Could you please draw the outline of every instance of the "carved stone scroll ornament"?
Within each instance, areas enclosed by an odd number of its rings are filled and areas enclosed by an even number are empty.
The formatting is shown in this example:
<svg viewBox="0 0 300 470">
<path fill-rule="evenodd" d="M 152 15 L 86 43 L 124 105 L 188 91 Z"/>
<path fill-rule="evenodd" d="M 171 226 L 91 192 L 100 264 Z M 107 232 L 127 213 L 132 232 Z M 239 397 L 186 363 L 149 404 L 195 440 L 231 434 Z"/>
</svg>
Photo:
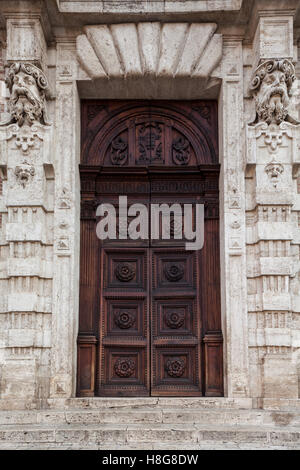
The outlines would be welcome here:
<svg viewBox="0 0 300 470">
<path fill-rule="evenodd" d="M 20 127 L 26 124 L 30 126 L 34 123 L 38 122 L 45 125 L 49 125 L 46 108 L 46 97 L 50 98 L 50 93 L 47 80 L 43 72 L 35 66 L 29 63 L 15 63 L 10 66 L 7 75 L 6 82 L 11 94 L 9 100 L 9 111 L 12 117 L 6 122 L 0 124 L 7 125 L 13 123 L 17 123 Z"/>
<path fill-rule="evenodd" d="M 295 70 L 293 64 L 287 59 L 282 60 L 272 59 L 264 62 L 256 69 L 250 87 L 250 94 L 255 97 L 256 111 L 256 118 L 251 124 L 253 125 L 259 122 L 265 122 L 268 124 L 279 124 L 284 121 L 294 124 L 299 123 L 288 114 L 288 107 L 291 94 L 292 85 L 295 78 Z"/>
</svg>

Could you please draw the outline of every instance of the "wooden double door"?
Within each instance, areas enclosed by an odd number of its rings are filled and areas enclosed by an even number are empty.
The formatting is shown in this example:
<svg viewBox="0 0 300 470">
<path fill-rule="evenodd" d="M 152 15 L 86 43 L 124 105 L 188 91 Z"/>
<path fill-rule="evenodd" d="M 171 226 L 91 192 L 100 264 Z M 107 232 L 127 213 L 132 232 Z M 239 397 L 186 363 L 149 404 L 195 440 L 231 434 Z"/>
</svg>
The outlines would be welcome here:
<svg viewBox="0 0 300 470">
<path fill-rule="evenodd" d="M 219 221 L 218 202 L 218 181 L 219 167 L 216 161 L 217 149 L 215 149 L 216 120 L 215 103 L 209 102 L 184 103 L 98 102 L 83 102 L 81 185 L 81 262 L 80 285 L 80 319 L 78 341 L 78 396 L 219 396 L 223 395 L 222 340 L 220 309 Z M 195 230 L 197 204 L 204 205 L 204 244 L 202 250 L 187 250 L 184 234 L 184 204 L 192 205 L 192 223 Z M 126 196 L 128 208 L 137 203 L 142 204 L 147 214 L 148 237 L 134 239 L 130 238 L 130 225 L 136 216 L 127 213 L 127 221 L 120 220 L 119 196 Z M 151 206 L 164 203 L 170 207 L 175 204 L 182 209 L 181 224 L 170 211 L 170 240 L 162 236 L 164 221 L 160 218 L 158 238 L 151 238 L 153 220 Z M 99 240 L 95 230 L 100 219 L 95 215 L 98 204 L 110 204 L 116 208 L 116 239 Z M 128 237 L 120 239 L 120 222 L 128 227 Z"/>
</svg>

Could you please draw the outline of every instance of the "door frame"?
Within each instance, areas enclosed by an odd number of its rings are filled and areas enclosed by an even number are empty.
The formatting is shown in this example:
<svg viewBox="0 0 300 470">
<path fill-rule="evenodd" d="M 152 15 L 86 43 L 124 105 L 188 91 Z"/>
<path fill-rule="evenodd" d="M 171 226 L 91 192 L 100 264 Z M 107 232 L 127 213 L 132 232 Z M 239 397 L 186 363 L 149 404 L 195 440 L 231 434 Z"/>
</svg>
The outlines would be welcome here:
<svg viewBox="0 0 300 470">
<path fill-rule="evenodd" d="M 87 361 L 99 364 L 99 360 L 96 358 L 98 349 L 96 347 L 98 333 L 89 334 L 85 331 L 89 331 L 84 318 L 78 338 L 78 351 L 80 351 L 78 366 L 78 394 L 81 396 L 93 396 L 97 387 L 95 379 L 99 376 L 99 371 L 96 367 L 92 367 L 88 370 L 85 364 Z M 81 166 L 81 172 L 82 190 L 84 195 L 84 204 L 82 208 L 82 218 L 85 222 L 87 219 L 91 219 L 92 214 L 95 213 L 95 207 L 92 195 L 96 190 L 97 185 L 96 180 L 99 176 L 99 171 L 103 173 L 104 169 L 103 164 L 93 166 L 89 165 L 93 160 L 95 149 L 98 153 L 100 148 L 104 147 L 104 144 L 90 144 L 94 150 L 91 154 L 92 161 L 87 160 L 90 158 L 90 147 L 86 147 L 86 140 L 82 144 L 83 152 L 83 162 Z M 211 384 L 215 379 L 214 374 L 207 375 L 212 363 L 216 366 L 216 359 L 214 351 L 218 351 L 222 343 L 220 330 L 218 331 L 210 328 L 205 334 L 202 348 L 205 352 L 205 366 L 203 363 L 203 368 L 206 369 L 205 374 L 202 380 L 206 387 L 205 392 L 205 396 L 219 396 L 223 394 L 223 386 Z M 200 174 L 205 175 L 205 187 L 208 192 L 209 201 L 214 192 L 213 187 L 210 182 L 210 173 L 218 171 L 218 165 L 216 165 L 214 153 L 212 153 L 213 161 L 209 164 L 207 163 L 198 165 L 198 169 L 195 167 L 183 167 L 178 166 L 173 168 L 164 165 L 158 169 L 149 167 L 148 172 L 162 176 L 165 178 L 169 175 L 178 175 L 184 171 L 189 176 L 189 180 L 192 184 L 191 176 L 195 173 L 195 177 L 200 177 Z M 193 116 L 196 115 L 198 120 L 197 131 L 200 135 L 208 131 L 201 127 L 202 117 L 195 106 L 200 102 L 191 101 L 193 102 L 186 101 L 182 107 L 182 113 L 193 109 Z M 88 285 L 88 295 L 84 295 L 84 304 L 81 309 L 84 313 L 88 307 L 91 311 L 97 311 L 97 305 L 89 305 L 90 300 L 90 296 L 94 297 L 93 303 L 96 301 L 98 291 L 96 286 Z M 178 114 L 182 102 L 176 102 L 171 105 L 171 102 L 153 101 L 150 106 L 154 109 L 153 113 L 157 113 L 159 109 L 164 113 L 168 110 L 170 106 L 174 108 Z M 105 135 L 109 133 L 106 129 L 110 129 L 107 124 L 103 124 L 101 119 L 99 120 L 97 116 L 94 116 L 90 129 L 83 127 L 82 132 L 83 136 L 89 131 L 88 137 L 91 142 L 98 141 L 97 133 L 94 132 L 93 138 L 91 140 L 91 130 L 97 120 L 101 123 L 100 130 L 102 132 L 101 128 L 104 127 Z M 116 115 L 119 119 L 119 112 L 123 113 L 124 105 L 130 103 L 129 111 L 134 113 L 136 108 L 142 110 L 144 102 L 138 101 L 128 101 L 119 102 L 120 110 Z M 102 103 L 112 103 L 112 108 L 116 104 L 108 100 L 105 102 L 83 102 L 83 110 L 85 114 L 90 109 L 99 108 L 101 113 Z M 116 178 L 118 174 L 123 171 L 117 166 L 115 167 L 106 167 L 105 173 L 106 177 L 112 176 Z M 212 129 L 211 134 L 208 134 L 208 138 L 214 142 L 216 129 L 214 126 L 215 118 L 207 129 Z M 90 253 L 89 263 L 95 263 L 95 257 L 92 252 L 97 248 L 95 244 L 88 253 Z M 124 171 L 130 169 L 130 174 L 143 170 L 138 165 L 132 168 L 124 167 Z M 216 369 L 223 379 L 222 361 L 217 365 Z M 211 217 L 210 204 L 206 211 L 206 219 Z M 83 272 L 86 272 L 87 261 L 84 259 L 82 265 Z M 84 238 L 82 233 L 82 240 L 87 239 L 89 244 L 92 243 L 90 235 Z M 201 157 L 206 162 L 208 157 L 205 152 Z M 89 119 L 89 114 L 88 119 L 83 122 L 83 126 L 88 125 Z M 191 392 L 187 392 L 185 396 L 191 395 L 200 396 Z M 203 152 L 203 140 L 201 143 L 200 151 Z M 212 113 L 214 108 L 213 104 L 209 105 L 205 106 L 210 106 Z M 87 290 L 84 285 L 82 294 Z M 205 105 L 205 101 L 200 101 L 201 105 Z M 87 248 L 82 245 L 82 252 Z M 95 331 L 96 326 L 94 325 L 91 330 Z M 190 120 L 196 118 L 191 115 Z M 102 156 L 97 154 L 97 159 Z M 89 258 L 89 254 L 83 258 Z M 113 120 L 109 120 L 108 123 L 113 122 Z M 103 110 L 103 120 L 105 115 Z M 132 111 L 130 111 L 130 106 L 132 107 Z M 184 113 L 181 118 L 184 119 Z M 209 151 L 207 146 L 206 152 Z M 215 217 L 213 210 L 212 215 Z M 191 175 L 191 170 L 194 172 Z M 211 150 L 213 152 L 218 150 Z M 201 371 L 203 369 L 199 366 Z M 187 107 L 187 110 L 183 107 Z M 105 156 L 101 158 L 107 158 Z M 219 283 L 220 280 L 218 275 Z M 83 386 L 84 381 L 85 387 Z M 175 168 L 176 172 L 174 173 Z"/>
<path fill-rule="evenodd" d="M 232 398 L 250 398 L 249 335 L 248 328 L 245 199 L 245 131 L 243 53 L 242 38 L 225 36 L 223 40 L 223 50 L 219 67 L 214 71 L 209 83 L 209 97 L 218 100 L 220 173 L 220 230 L 222 331 L 224 336 L 224 396 Z M 80 158 L 80 125 L 81 119 L 80 100 L 92 97 L 89 93 L 95 82 L 82 73 L 72 46 L 63 37 L 58 41 L 57 58 L 58 70 L 64 70 L 67 63 L 71 74 L 58 73 L 56 83 L 57 97 L 55 115 L 56 131 L 53 143 L 55 166 L 55 203 L 54 216 L 55 226 L 54 241 L 56 245 L 54 256 L 56 268 L 53 274 L 53 292 L 51 357 L 50 398 L 70 398 L 76 396 L 77 365 L 77 341 L 79 316 L 80 188 L 79 170 Z M 168 76 L 168 86 L 150 91 L 145 85 L 144 76 L 124 78 L 122 73 L 115 79 L 99 78 L 93 96 L 99 99 L 135 99 L 141 96 L 145 99 L 173 99 L 179 97 L 186 100 L 202 98 L 208 88 L 207 82 L 193 78 L 195 86 L 193 90 L 184 84 L 192 79 L 188 72 L 181 78 Z M 59 225 L 62 217 L 66 217 L 68 224 L 62 229 Z M 62 251 L 59 244 L 61 238 L 65 247 Z M 233 222 L 238 219 L 239 228 Z M 130 83 L 134 80 L 134 86 L 128 87 Z"/>
</svg>

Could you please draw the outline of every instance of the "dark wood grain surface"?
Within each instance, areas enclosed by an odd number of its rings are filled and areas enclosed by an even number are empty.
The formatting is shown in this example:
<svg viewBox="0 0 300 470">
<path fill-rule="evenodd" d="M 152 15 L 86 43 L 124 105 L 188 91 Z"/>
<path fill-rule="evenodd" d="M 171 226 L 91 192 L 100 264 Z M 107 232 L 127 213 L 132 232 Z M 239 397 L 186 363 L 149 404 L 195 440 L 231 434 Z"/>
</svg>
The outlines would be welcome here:
<svg viewBox="0 0 300 470">
<path fill-rule="evenodd" d="M 78 344 L 78 369 L 77 392 L 79 396 L 217 396 L 223 395 L 223 360 L 220 303 L 219 212 L 218 180 L 219 176 L 218 154 L 217 103 L 210 101 L 178 102 L 103 101 L 82 101 L 81 207 L 81 232 L 80 313 Z M 186 251 L 184 239 L 107 240 L 101 242 L 96 235 L 96 207 L 105 201 L 117 205 L 119 194 L 128 196 L 128 205 L 139 202 L 149 207 L 151 203 L 205 204 L 205 242 L 202 250 Z M 171 236 L 179 228 L 171 225 Z M 149 229 L 151 221 L 149 209 Z"/>
</svg>

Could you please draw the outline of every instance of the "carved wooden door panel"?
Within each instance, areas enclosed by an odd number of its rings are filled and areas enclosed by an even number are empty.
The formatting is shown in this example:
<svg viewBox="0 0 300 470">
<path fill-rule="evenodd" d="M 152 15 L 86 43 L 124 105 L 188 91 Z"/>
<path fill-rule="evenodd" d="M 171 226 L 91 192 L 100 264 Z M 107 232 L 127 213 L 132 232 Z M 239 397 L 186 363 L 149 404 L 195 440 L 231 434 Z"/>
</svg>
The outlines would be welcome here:
<svg viewBox="0 0 300 470">
<path fill-rule="evenodd" d="M 183 175 L 179 178 L 174 175 L 167 178 L 155 175 L 151 182 L 151 203 L 181 204 L 183 214 L 185 204 L 193 204 L 193 218 L 195 219 L 196 204 L 205 204 L 204 247 L 200 250 L 187 251 L 185 245 L 187 241 L 182 233 L 182 240 L 175 239 L 175 231 L 183 232 L 184 226 L 184 219 L 181 225 L 171 224 L 172 240 L 151 240 L 152 264 L 151 308 L 150 322 L 151 326 L 151 394 L 173 396 L 217 396 L 222 394 L 223 379 L 222 370 L 222 337 L 220 319 L 219 278 L 220 271 L 219 260 L 219 234 L 218 205 L 215 192 L 218 186 L 217 173 L 203 168 L 201 172 L 191 175 Z"/>
<path fill-rule="evenodd" d="M 212 102 L 173 103 L 164 102 L 83 102 L 81 185 L 81 262 L 80 285 L 80 319 L 78 341 L 78 396 L 219 396 L 223 394 L 222 345 L 220 302 L 219 228 L 218 199 L 217 126 L 216 104 Z M 117 209 L 119 196 L 127 196 L 127 204 L 142 203 L 148 208 L 148 227 L 151 234 L 151 215 L 150 204 L 179 204 L 182 209 L 184 204 L 205 204 L 205 242 L 202 250 L 185 250 L 185 239 L 177 239 L 174 234 L 185 227 L 177 227 L 175 220 L 171 220 L 171 240 L 161 238 L 161 225 L 159 239 L 121 239 L 100 241 L 96 236 L 96 208 L 101 203 L 113 204 Z"/>
<path fill-rule="evenodd" d="M 151 204 L 166 204 L 170 207 L 178 203 L 182 211 L 182 216 L 178 218 L 171 217 L 170 231 L 171 239 L 165 241 L 162 237 L 162 231 L 163 225 L 161 220 L 160 238 L 151 240 L 151 258 L 152 262 L 151 291 L 151 312 L 150 316 L 151 332 L 151 394 L 155 397 L 160 395 L 177 396 L 202 395 L 202 383 L 201 362 L 202 358 L 201 343 L 201 315 L 199 275 L 199 251 L 186 251 L 183 231 L 183 214 L 184 204 L 190 204 L 200 202 L 196 191 L 193 195 L 192 187 L 196 181 L 187 176 L 163 178 L 156 175 L 151 180 Z M 177 233 L 183 239 L 175 239 Z"/>
<path fill-rule="evenodd" d="M 96 384 L 97 395 L 105 396 L 142 396 L 150 394 L 150 328 L 149 319 L 150 303 L 149 280 L 148 276 L 150 263 L 149 240 L 133 240 L 129 238 L 122 240 L 108 240 L 99 242 L 100 257 L 99 266 L 102 275 L 99 285 L 99 315 L 98 374 Z M 111 203 L 118 209 L 118 201 L 115 194 L 105 194 L 110 186 L 114 192 L 118 188 L 117 195 L 127 196 L 128 207 L 135 203 L 139 203 L 148 208 L 150 200 L 150 184 L 147 178 L 142 176 L 138 178 L 128 174 L 126 179 L 116 177 L 109 180 L 106 175 L 105 181 L 99 180 L 99 188 L 102 194 L 101 201 Z M 119 224 L 119 211 L 117 210 L 117 221 Z M 134 218 L 129 216 L 128 223 Z M 117 224 L 117 235 L 120 235 Z"/>
</svg>

